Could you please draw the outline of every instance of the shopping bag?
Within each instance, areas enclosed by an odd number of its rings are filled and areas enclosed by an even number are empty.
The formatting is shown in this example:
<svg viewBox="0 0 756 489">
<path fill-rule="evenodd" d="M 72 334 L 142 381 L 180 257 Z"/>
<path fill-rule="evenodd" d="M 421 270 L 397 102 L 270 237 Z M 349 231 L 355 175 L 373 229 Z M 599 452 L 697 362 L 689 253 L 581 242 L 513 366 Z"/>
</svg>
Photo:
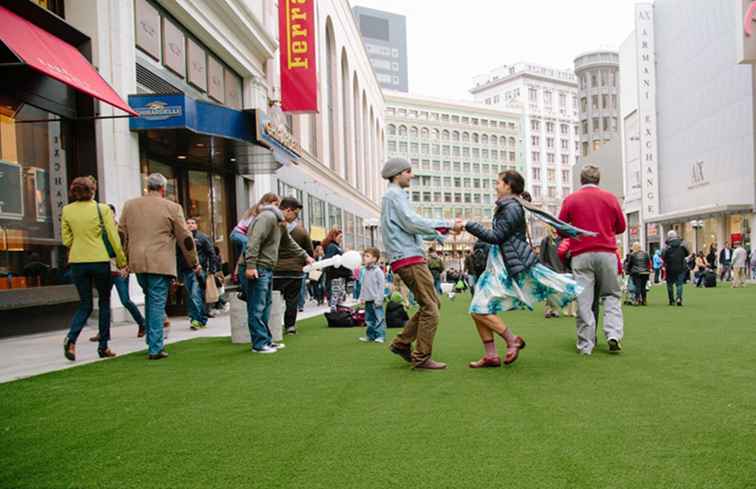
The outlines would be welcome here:
<svg viewBox="0 0 756 489">
<path fill-rule="evenodd" d="M 205 296 L 205 302 L 208 304 L 213 304 L 219 301 L 219 295 L 218 288 L 216 284 L 215 277 L 213 274 L 208 274 L 206 279 Z"/>
</svg>

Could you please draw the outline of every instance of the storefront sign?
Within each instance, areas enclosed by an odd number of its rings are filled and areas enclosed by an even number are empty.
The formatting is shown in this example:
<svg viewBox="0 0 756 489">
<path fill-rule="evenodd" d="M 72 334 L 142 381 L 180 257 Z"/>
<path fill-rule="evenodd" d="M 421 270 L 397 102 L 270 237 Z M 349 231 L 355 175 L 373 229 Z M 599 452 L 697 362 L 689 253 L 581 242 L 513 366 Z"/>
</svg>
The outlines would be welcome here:
<svg viewBox="0 0 756 489">
<path fill-rule="evenodd" d="M 49 153 L 50 157 L 49 168 L 49 187 L 53 226 L 55 240 L 61 240 L 61 216 L 63 207 L 68 204 L 68 184 L 65 151 L 62 146 L 60 131 L 60 124 L 54 123 L 48 125 Z"/>
<path fill-rule="evenodd" d="M 281 42 L 280 55 L 280 69 L 282 110 L 286 112 L 318 112 L 317 87 L 317 74 L 315 52 L 314 0 L 279 0 L 279 30 Z"/>
<path fill-rule="evenodd" d="M 638 4 L 636 8 L 636 30 L 638 61 L 638 95 L 639 105 L 642 201 L 642 212 L 644 220 L 659 215 L 657 126 L 656 109 L 656 88 L 654 26 L 654 12 L 653 5 L 647 4 Z"/>
<path fill-rule="evenodd" d="M 274 118 L 270 117 L 260 110 L 255 110 L 255 124 L 258 141 L 264 142 L 269 146 L 273 145 L 286 151 L 290 157 L 297 158 L 301 157 L 303 151 L 301 146 L 288 131 L 285 125 L 276 122 Z"/>
<path fill-rule="evenodd" d="M 748 0 L 734 0 L 736 5 L 737 37 L 738 41 L 737 46 L 737 61 L 741 64 L 756 64 L 756 35 L 754 32 L 754 22 L 756 22 L 756 1 Z"/>
<path fill-rule="evenodd" d="M 163 64 L 172 71 L 182 77 L 186 75 L 185 37 L 182 31 L 170 21 L 163 19 Z"/>
<path fill-rule="evenodd" d="M 144 107 L 137 107 L 136 110 L 141 118 L 150 121 L 161 121 L 176 117 L 181 117 L 183 114 L 183 109 L 182 105 L 170 105 L 163 101 L 160 100 L 148 102 Z"/>
<path fill-rule="evenodd" d="M 136 45 L 142 50 L 156 60 L 160 60 L 160 15 L 157 9 L 150 4 L 147 0 L 135 0 L 136 41 Z"/>
</svg>

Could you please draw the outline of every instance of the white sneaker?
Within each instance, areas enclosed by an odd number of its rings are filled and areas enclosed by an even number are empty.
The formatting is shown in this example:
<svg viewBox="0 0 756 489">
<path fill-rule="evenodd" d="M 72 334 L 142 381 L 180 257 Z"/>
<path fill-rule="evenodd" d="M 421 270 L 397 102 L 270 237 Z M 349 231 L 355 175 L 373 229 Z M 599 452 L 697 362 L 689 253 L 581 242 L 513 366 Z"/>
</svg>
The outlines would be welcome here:
<svg viewBox="0 0 756 489">
<path fill-rule="evenodd" d="M 380 344 L 381 344 L 385 343 L 385 339 L 383 338 L 378 338 L 374 340 L 373 341 Z"/>
<path fill-rule="evenodd" d="M 283 343 L 271 343 L 269 346 L 277 350 L 281 350 L 286 348 L 286 345 Z"/>
<path fill-rule="evenodd" d="M 268 354 L 272 354 L 277 352 L 279 350 L 269 345 L 267 345 L 260 349 L 251 348 L 253 353 Z"/>
<path fill-rule="evenodd" d="M 224 313 L 228 313 L 230 310 L 230 303 L 226 302 L 223 307 L 223 311 Z"/>
<path fill-rule="evenodd" d="M 362 342 L 370 342 L 371 340 L 364 336 L 363 337 L 359 337 L 358 340 Z"/>
</svg>

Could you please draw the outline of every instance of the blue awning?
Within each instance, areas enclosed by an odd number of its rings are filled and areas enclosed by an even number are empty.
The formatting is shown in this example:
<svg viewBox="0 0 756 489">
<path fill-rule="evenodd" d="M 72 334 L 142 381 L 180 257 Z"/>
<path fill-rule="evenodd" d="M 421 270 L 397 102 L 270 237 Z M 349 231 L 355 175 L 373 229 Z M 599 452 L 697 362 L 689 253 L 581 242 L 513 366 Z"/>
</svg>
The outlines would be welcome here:
<svg viewBox="0 0 756 489">
<path fill-rule="evenodd" d="M 248 174 L 273 171 L 283 165 L 295 163 L 300 155 L 271 136 L 265 128 L 266 115 L 258 111 L 240 111 L 207 101 L 195 99 L 184 94 L 159 95 L 155 94 L 129 95 L 129 105 L 140 115 L 129 120 L 131 131 L 180 130 L 200 135 L 229 140 L 233 149 L 233 160 L 237 165 L 240 174 Z"/>
</svg>

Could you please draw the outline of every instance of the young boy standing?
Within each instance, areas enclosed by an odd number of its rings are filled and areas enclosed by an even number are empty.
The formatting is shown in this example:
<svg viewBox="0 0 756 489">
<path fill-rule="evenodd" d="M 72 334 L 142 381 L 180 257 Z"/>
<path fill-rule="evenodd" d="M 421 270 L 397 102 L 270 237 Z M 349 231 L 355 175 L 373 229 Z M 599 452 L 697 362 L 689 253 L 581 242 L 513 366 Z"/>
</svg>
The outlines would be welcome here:
<svg viewBox="0 0 756 489">
<path fill-rule="evenodd" d="M 369 342 L 384 343 L 385 339 L 385 315 L 383 309 L 383 305 L 385 281 L 384 274 L 378 264 L 380 257 L 380 251 L 374 248 L 367 248 L 363 254 L 363 260 L 365 267 L 359 298 L 365 305 L 365 319 L 367 327 L 366 335 L 358 339 L 364 342 Z"/>
</svg>

